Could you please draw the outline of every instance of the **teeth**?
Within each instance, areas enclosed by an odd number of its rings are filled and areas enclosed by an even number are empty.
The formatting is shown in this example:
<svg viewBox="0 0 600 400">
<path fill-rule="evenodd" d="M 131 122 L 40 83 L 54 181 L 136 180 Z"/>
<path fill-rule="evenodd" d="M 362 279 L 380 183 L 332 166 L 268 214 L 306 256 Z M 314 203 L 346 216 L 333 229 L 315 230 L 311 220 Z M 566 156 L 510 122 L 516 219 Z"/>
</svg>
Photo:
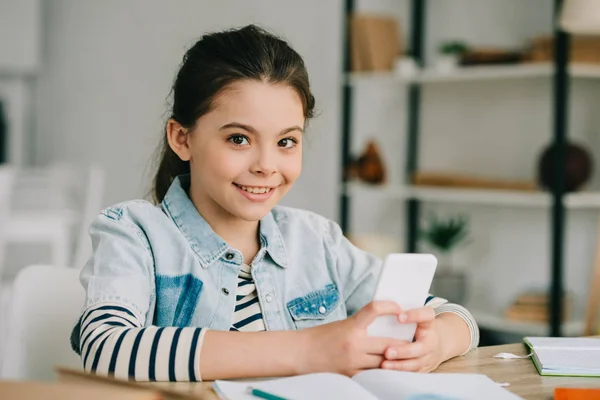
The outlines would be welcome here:
<svg viewBox="0 0 600 400">
<path fill-rule="evenodd" d="M 254 187 L 238 186 L 242 189 L 250 193 L 258 194 L 262 194 L 270 192 L 271 188 L 262 188 Z"/>
</svg>

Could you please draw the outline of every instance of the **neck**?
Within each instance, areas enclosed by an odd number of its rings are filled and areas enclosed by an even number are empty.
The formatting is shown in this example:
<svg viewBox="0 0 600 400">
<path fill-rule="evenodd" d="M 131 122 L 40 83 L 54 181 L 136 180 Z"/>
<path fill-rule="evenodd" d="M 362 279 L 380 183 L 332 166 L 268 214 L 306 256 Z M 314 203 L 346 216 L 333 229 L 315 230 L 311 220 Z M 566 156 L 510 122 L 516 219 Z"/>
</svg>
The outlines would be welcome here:
<svg viewBox="0 0 600 400">
<path fill-rule="evenodd" d="M 254 257 L 252 253 L 257 253 L 259 246 L 258 232 L 259 228 L 259 221 L 247 221 L 233 215 L 226 211 L 212 200 L 194 191 L 190 186 L 189 196 L 196 209 L 205 221 L 210 225 L 214 232 L 233 248 L 237 249 L 243 253 L 245 259 Z"/>
</svg>

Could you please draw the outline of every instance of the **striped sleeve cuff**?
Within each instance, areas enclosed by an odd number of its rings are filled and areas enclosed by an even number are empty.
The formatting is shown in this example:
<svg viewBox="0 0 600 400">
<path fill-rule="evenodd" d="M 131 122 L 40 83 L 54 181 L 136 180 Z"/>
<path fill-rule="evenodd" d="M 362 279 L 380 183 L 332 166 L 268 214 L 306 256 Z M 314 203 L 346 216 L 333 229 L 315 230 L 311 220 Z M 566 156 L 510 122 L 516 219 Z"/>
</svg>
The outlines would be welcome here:
<svg viewBox="0 0 600 400">
<path fill-rule="evenodd" d="M 85 312 L 81 320 L 80 349 L 84 369 L 92 373 L 142 381 L 200 381 L 200 351 L 202 346 L 205 330 L 200 328 L 159 327 L 155 326 L 142 327 L 141 319 L 131 310 L 121 305 L 113 304 L 104 304 L 91 307 Z"/>
<path fill-rule="evenodd" d="M 467 350 L 461 354 L 462 356 L 478 346 L 480 338 L 479 335 L 479 329 L 477 325 L 476 321 L 470 312 L 465 308 L 457 304 L 449 303 L 445 303 L 435 308 L 436 316 L 445 313 L 452 313 L 457 315 L 463 319 L 467 325 L 469 329 L 470 335 L 470 344 Z"/>
</svg>

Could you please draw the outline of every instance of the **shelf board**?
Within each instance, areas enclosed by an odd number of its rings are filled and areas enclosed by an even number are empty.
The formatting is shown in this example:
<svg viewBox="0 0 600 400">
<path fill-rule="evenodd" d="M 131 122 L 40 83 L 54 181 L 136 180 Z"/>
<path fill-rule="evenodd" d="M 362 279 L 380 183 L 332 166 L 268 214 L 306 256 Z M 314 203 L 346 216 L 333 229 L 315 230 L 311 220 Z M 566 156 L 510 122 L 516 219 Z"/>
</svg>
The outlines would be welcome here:
<svg viewBox="0 0 600 400">
<path fill-rule="evenodd" d="M 372 193 L 403 200 L 414 199 L 428 202 L 445 203 L 455 203 L 504 206 L 537 207 L 550 207 L 552 199 L 549 193 L 540 191 L 534 192 L 507 190 L 475 189 L 469 189 L 437 187 L 390 185 L 374 186 L 360 183 L 349 183 L 347 189 L 348 194 Z M 574 209 L 591 209 L 600 208 L 600 192 L 579 192 L 565 195 L 565 206 Z"/>
<path fill-rule="evenodd" d="M 550 77 L 552 72 L 552 67 L 548 64 L 529 64 L 527 65 L 491 66 L 478 66 L 457 68 L 456 71 L 448 73 L 441 73 L 431 69 L 423 71 L 418 78 L 418 82 L 423 83 L 448 82 L 457 81 L 492 80 L 526 78 L 533 78 Z"/>
<path fill-rule="evenodd" d="M 570 67 L 570 72 L 572 76 L 576 78 L 593 79 L 600 79 L 600 65 L 592 64 L 575 64 Z"/>
<path fill-rule="evenodd" d="M 493 313 L 469 308 L 469 310 L 481 328 L 485 328 L 494 331 L 521 335 L 538 336 L 547 336 L 549 333 L 549 325 L 545 323 L 516 321 L 508 319 Z M 578 320 L 565 321 L 562 325 L 562 334 L 565 336 L 581 336 L 584 331 L 584 321 Z"/>
<path fill-rule="evenodd" d="M 361 72 L 348 74 L 347 79 L 349 84 L 367 83 L 404 84 L 412 83 L 421 84 L 444 82 L 515 79 L 534 78 L 550 78 L 553 73 L 553 66 L 548 63 L 532 63 L 528 64 L 488 66 L 459 67 L 455 71 L 443 73 L 431 68 L 426 68 L 413 76 L 405 77 L 392 72 Z M 569 67 L 570 75 L 575 78 L 600 79 L 600 65 L 586 64 L 575 64 Z"/>
</svg>

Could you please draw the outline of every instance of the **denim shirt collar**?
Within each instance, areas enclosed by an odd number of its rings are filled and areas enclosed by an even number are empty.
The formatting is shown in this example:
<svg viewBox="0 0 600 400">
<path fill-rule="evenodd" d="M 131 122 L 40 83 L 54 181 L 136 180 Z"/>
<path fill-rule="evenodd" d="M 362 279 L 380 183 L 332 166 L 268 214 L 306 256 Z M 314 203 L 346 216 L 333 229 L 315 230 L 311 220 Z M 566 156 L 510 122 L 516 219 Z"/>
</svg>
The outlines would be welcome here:
<svg viewBox="0 0 600 400">
<path fill-rule="evenodd" d="M 201 216 L 188 196 L 187 191 L 190 185 L 190 174 L 177 176 L 169 188 L 161 204 L 165 210 L 187 239 L 194 252 L 198 255 L 201 265 L 206 268 L 226 253 L 231 248 L 212 228 Z M 265 250 L 276 264 L 285 268 L 288 264 L 286 251 L 281 233 L 272 212 L 269 212 L 260 222 L 259 233 L 261 248 Z"/>
</svg>

